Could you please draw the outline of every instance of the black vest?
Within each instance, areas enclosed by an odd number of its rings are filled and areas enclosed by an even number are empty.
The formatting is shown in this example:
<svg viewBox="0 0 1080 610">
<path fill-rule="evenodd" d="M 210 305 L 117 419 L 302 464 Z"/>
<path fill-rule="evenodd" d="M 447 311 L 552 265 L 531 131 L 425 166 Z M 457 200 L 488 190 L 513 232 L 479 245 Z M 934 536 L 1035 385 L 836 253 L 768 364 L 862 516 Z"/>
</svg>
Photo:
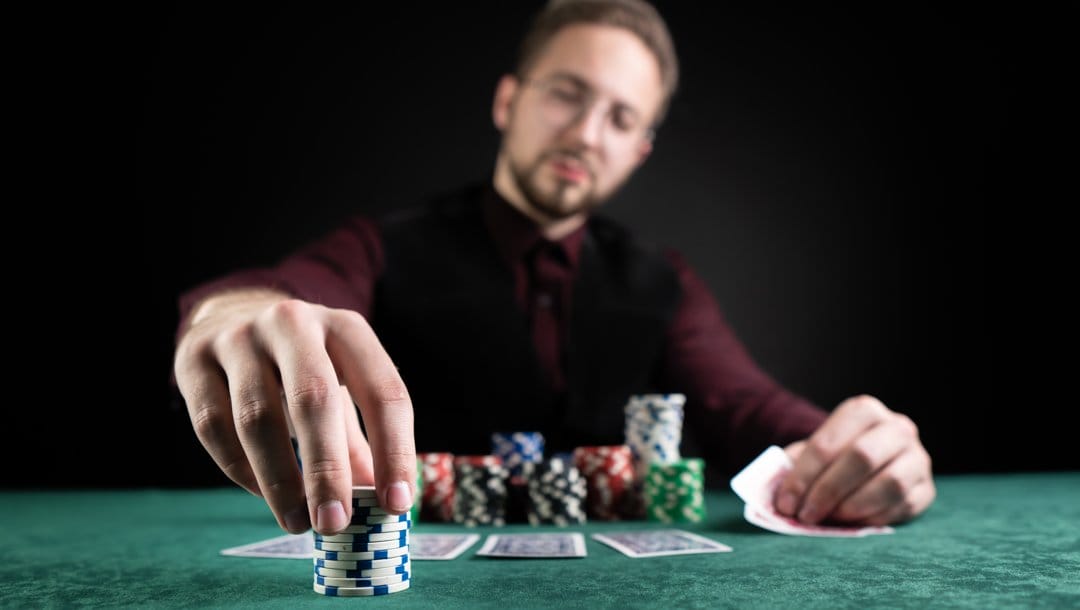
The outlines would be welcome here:
<svg viewBox="0 0 1080 610">
<path fill-rule="evenodd" d="M 586 446 L 624 443 L 624 405 L 631 394 L 659 391 L 654 384 L 662 355 L 664 334 L 680 295 L 677 276 L 665 258 L 634 243 L 622 228 L 600 217 L 589 220 L 574 286 L 566 362 L 568 391 L 555 394 L 541 373 L 526 317 L 515 301 L 513 276 L 488 233 L 482 214 L 482 187 L 473 187 L 380 222 L 386 268 L 377 288 L 371 323 L 402 376 L 414 404 L 417 451 L 448 451 L 457 454 L 489 454 L 491 432 L 540 431 L 546 436 L 546 454 Z"/>
</svg>

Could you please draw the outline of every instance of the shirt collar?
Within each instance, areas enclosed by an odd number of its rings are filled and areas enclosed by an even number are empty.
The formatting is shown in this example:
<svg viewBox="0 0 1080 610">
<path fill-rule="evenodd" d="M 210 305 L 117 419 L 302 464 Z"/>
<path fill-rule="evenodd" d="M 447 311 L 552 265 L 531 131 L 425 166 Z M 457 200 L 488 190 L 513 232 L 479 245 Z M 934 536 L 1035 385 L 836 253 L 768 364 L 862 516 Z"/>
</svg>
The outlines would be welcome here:
<svg viewBox="0 0 1080 610">
<path fill-rule="evenodd" d="M 508 264 L 512 266 L 524 260 L 531 250 L 542 242 L 558 244 L 564 255 L 570 270 L 576 271 L 580 257 L 581 246 L 585 235 L 586 223 L 558 241 L 552 242 L 542 235 L 536 223 L 516 209 L 489 184 L 484 190 L 483 203 L 485 223 L 500 253 Z"/>
</svg>

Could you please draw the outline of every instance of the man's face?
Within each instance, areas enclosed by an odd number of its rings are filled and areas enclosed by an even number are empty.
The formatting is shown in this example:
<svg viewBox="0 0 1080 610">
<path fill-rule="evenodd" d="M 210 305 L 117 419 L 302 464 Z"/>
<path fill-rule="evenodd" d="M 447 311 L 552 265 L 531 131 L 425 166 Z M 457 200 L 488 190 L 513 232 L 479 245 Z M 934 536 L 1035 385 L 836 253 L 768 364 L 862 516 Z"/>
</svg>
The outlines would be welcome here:
<svg viewBox="0 0 1080 610">
<path fill-rule="evenodd" d="M 494 107 L 495 123 L 503 132 L 498 171 L 507 172 L 528 206 L 552 220 L 568 218 L 594 208 L 610 197 L 652 150 L 650 126 L 662 102 L 662 83 L 659 65 L 654 55 L 636 35 L 624 29 L 598 25 L 574 25 L 564 28 L 551 39 L 522 81 L 508 76 L 500 84 Z"/>
</svg>

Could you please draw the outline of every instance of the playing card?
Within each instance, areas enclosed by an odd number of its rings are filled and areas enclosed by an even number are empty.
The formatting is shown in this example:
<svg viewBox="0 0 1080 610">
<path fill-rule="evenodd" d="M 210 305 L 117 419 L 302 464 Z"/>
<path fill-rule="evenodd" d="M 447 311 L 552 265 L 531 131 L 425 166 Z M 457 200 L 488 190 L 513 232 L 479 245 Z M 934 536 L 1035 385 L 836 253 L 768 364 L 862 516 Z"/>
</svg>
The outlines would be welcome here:
<svg viewBox="0 0 1080 610">
<path fill-rule="evenodd" d="M 294 535 L 285 535 L 240 546 L 223 549 L 219 554 L 233 556 L 275 558 L 311 559 L 314 546 L 312 534 L 298 534 Z"/>
<path fill-rule="evenodd" d="M 570 558 L 586 556 L 585 540 L 583 534 L 573 533 L 511 534 L 489 535 L 482 548 L 478 551 L 477 555 L 496 557 L 543 558 Z"/>
<path fill-rule="evenodd" d="M 731 547 L 696 534 L 681 530 L 671 529 L 669 530 L 635 531 L 592 535 L 593 539 L 610 546 L 631 558 L 654 557 L 672 555 L 724 552 L 732 552 Z"/>
<path fill-rule="evenodd" d="M 765 529 L 784 534 L 823 537 L 845 537 L 854 538 L 877 534 L 885 534 L 892 533 L 892 528 L 886 527 L 858 527 L 836 526 L 812 525 L 804 524 L 775 512 L 763 510 L 748 504 L 744 509 L 744 517 L 749 522 Z"/>
<path fill-rule="evenodd" d="M 859 537 L 876 534 L 889 534 L 895 531 L 890 527 L 858 527 L 815 525 L 807 525 L 780 514 L 774 508 L 773 497 L 780 482 L 793 466 L 791 461 L 784 450 L 777 446 L 771 446 L 731 479 L 731 487 L 746 504 L 744 511 L 744 519 L 755 525 L 781 534 L 828 537 Z"/>
<path fill-rule="evenodd" d="M 450 560 L 457 557 L 479 540 L 479 534 L 412 534 L 410 539 L 409 554 L 412 560 Z"/>
<path fill-rule="evenodd" d="M 236 547 L 220 550 L 221 555 L 248 557 L 302 559 L 311 559 L 313 555 L 314 545 L 312 534 L 285 535 Z M 479 540 L 479 534 L 409 534 L 409 555 L 411 560 L 447 560 L 456 558 Z"/>
</svg>

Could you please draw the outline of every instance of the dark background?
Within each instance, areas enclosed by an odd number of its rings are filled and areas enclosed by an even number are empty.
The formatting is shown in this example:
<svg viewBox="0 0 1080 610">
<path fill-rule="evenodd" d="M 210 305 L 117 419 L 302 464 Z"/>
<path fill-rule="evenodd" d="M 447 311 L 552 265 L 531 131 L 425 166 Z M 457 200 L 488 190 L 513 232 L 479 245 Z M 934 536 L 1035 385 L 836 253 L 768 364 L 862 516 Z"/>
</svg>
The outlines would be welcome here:
<svg viewBox="0 0 1080 610">
<path fill-rule="evenodd" d="M 672 31 L 682 65 L 682 84 L 651 158 L 605 210 L 650 240 L 679 247 L 710 285 L 730 321 L 761 365 L 784 384 L 827 408 L 857 392 L 870 392 L 916 420 L 939 473 L 1078 468 L 1075 455 L 1066 455 L 1063 427 L 1046 424 L 1064 405 L 1045 405 L 1039 419 L 1014 416 L 1025 409 L 1003 387 L 1016 357 L 1001 347 L 1010 260 L 997 237 L 1002 206 L 1012 206 L 1026 165 L 1023 69 L 1011 17 L 990 12 L 908 5 L 900 9 L 771 9 L 684 2 L 659 3 Z M 353 213 L 386 211 L 489 174 L 499 138 L 490 120 L 491 97 L 499 74 L 511 69 L 517 42 L 538 2 L 469 2 L 334 9 L 175 8 L 143 16 L 131 60 L 128 118 L 134 129 L 134 194 L 141 213 L 141 228 L 121 239 L 137 253 L 127 272 L 141 322 L 128 343 L 135 355 L 122 369 L 124 392 L 107 392 L 109 408 L 78 409 L 49 423 L 58 451 L 40 457 L 45 467 L 3 479 L 16 486 L 202 485 L 227 482 L 200 447 L 169 384 L 178 292 L 237 266 L 268 264 Z"/>
</svg>

